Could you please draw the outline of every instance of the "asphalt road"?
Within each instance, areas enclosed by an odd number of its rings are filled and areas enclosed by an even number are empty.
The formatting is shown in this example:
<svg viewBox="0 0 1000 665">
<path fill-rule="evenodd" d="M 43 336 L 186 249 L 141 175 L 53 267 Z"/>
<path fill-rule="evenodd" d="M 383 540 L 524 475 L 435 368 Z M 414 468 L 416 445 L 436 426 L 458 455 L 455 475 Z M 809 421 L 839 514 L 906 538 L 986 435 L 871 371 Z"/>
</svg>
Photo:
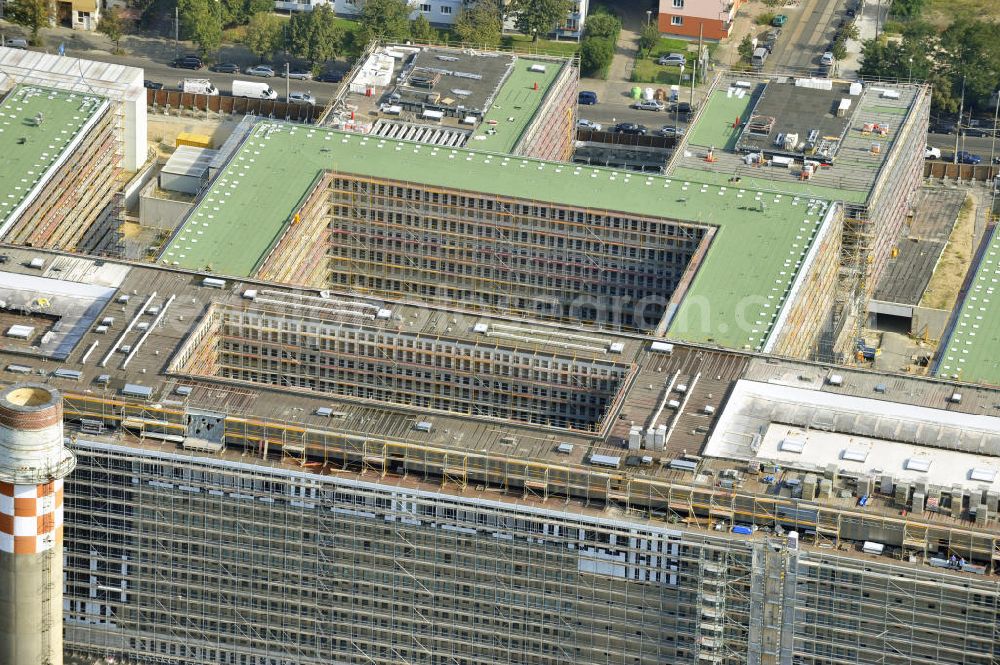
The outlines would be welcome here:
<svg viewBox="0 0 1000 665">
<path fill-rule="evenodd" d="M 989 163 L 993 141 L 990 137 L 970 137 L 960 136 L 958 140 L 958 149 L 967 151 L 980 156 L 984 163 Z M 942 149 L 942 160 L 950 161 L 954 155 L 956 142 L 956 134 L 927 134 L 928 145 Z M 1000 155 L 1000 136 L 996 141 L 996 155 Z"/>
<path fill-rule="evenodd" d="M 155 62 L 148 59 L 128 56 L 119 56 L 87 50 L 75 51 L 67 48 L 66 54 L 71 56 L 143 68 L 145 79 L 162 83 L 167 89 L 177 89 L 184 78 L 207 78 L 224 94 L 230 93 L 232 81 L 236 79 L 263 82 L 267 82 L 279 93 L 279 98 L 284 99 L 286 88 L 283 77 L 266 78 L 211 72 L 206 68 L 199 70 L 191 70 L 174 68 L 165 63 Z M 316 97 L 319 104 L 326 104 L 338 89 L 339 84 L 308 81 L 290 80 L 289 91 L 309 91 Z M 278 67 L 273 68 L 278 71 Z"/>
<path fill-rule="evenodd" d="M 602 124 L 606 129 L 615 123 L 630 122 L 641 124 L 652 130 L 668 124 L 675 125 L 675 117 L 673 113 L 630 109 L 628 105 L 632 101 L 624 99 L 620 102 L 608 102 L 578 107 L 578 117 Z M 686 123 L 682 120 L 677 125 L 684 127 Z"/>
<path fill-rule="evenodd" d="M 820 59 L 835 35 L 837 27 L 842 19 L 846 17 L 847 4 L 855 0 L 802 0 L 797 6 L 776 8 L 775 12 L 786 15 L 788 19 L 764 67 L 765 71 L 794 71 L 811 74 L 820 74 L 824 73 L 820 65 Z M 764 33 L 770 28 L 761 27 L 759 32 Z"/>
</svg>

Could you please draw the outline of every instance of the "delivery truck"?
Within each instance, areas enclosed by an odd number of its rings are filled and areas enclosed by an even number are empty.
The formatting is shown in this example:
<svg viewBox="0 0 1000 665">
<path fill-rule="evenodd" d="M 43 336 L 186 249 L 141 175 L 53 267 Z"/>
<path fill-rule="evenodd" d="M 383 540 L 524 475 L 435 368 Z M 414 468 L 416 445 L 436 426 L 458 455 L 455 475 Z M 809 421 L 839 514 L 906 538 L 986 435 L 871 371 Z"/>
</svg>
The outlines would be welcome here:
<svg viewBox="0 0 1000 665">
<path fill-rule="evenodd" d="M 219 91 L 210 80 L 206 79 L 187 78 L 182 81 L 181 88 L 185 93 L 214 96 L 219 95 Z"/>
<path fill-rule="evenodd" d="M 277 99 L 278 95 L 270 86 L 269 83 L 234 80 L 232 83 L 232 96 L 237 97 L 244 97 L 256 99 L 267 99 L 272 100 Z"/>
</svg>

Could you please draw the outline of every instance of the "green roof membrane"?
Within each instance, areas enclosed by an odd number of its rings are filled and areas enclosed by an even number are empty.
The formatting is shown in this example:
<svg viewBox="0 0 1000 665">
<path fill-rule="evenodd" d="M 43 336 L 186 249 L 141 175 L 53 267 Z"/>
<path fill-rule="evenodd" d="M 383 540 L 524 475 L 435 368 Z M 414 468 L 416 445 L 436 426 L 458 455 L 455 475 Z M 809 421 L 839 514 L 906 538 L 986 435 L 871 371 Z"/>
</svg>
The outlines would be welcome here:
<svg viewBox="0 0 1000 665">
<path fill-rule="evenodd" d="M 485 117 L 473 134 L 472 147 L 493 152 L 511 152 L 540 106 L 547 92 L 563 67 L 563 62 L 544 61 L 518 57 L 506 82 L 502 85 Z M 532 71 L 531 66 L 544 67 L 544 71 Z"/>
<path fill-rule="evenodd" d="M 669 329 L 669 336 L 681 340 L 709 342 L 733 348 L 761 348 L 823 219 L 828 202 L 804 197 L 760 192 L 742 185 L 703 183 L 690 180 L 427 145 L 269 121 L 260 122 L 160 257 L 166 263 L 198 270 L 210 265 L 216 273 L 248 277 L 283 229 L 291 211 L 321 169 L 588 208 L 671 218 L 719 227 L 710 248 Z"/>
<path fill-rule="evenodd" d="M 995 226 L 992 231 L 988 245 L 984 249 L 979 263 L 970 277 L 967 291 L 961 304 L 950 335 L 944 346 L 937 370 L 938 376 L 966 381 L 1000 385 L 1000 226 Z"/>
<path fill-rule="evenodd" d="M 14 87 L 0 103 L 0 153 L 4 154 L 0 162 L 0 216 L 5 234 L 14 213 L 49 171 L 60 164 L 60 158 L 106 101 L 98 96 L 64 92 L 37 86 L 19 85 Z"/>
<path fill-rule="evenodd" d="M 705 147 L 713 147 L 730 151 L 734 151 L 743 126 L 749 120 L 752 104 L 757 93 L 753 90 L 745 90 L 742 97 L 729 91 L 720 89 L 715 91 L 705 103 L 702 113 L 692 128 L 688 143 Z M 740 117 L 740 125 L 736 126 L 736 117 Z"/>
</svg>

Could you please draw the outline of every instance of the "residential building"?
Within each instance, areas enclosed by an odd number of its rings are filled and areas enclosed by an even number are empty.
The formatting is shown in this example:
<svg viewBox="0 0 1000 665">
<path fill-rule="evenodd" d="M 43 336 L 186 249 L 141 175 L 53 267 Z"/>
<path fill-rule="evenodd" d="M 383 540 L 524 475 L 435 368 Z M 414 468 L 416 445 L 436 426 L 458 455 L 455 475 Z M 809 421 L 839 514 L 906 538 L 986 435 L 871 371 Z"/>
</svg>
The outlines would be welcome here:
<svg viewBox="0 0 1000 665">
<path fill-rule="evenodd" d="M 727 38 L 732 28 L 734 17 L 743 0 L 659 0 L 658 25 L 661 34 L 696 39 L 719 40 Z"/>
</svg>

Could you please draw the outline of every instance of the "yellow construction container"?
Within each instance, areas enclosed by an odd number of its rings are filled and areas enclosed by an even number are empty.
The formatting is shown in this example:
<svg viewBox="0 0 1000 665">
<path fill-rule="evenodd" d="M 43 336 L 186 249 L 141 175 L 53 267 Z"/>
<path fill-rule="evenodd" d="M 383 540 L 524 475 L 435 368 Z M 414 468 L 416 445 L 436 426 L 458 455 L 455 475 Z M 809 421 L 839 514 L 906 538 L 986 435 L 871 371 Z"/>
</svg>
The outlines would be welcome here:
<svg viewBox="0 0 1000 665">
<path fill-rule="evenodd" d="M 175 147 L 188 146 L 211 149 L 213 147 L 211 137 L 206 135 L 191 133 L 179 133 L 175 142 Z"/>
</svg>

